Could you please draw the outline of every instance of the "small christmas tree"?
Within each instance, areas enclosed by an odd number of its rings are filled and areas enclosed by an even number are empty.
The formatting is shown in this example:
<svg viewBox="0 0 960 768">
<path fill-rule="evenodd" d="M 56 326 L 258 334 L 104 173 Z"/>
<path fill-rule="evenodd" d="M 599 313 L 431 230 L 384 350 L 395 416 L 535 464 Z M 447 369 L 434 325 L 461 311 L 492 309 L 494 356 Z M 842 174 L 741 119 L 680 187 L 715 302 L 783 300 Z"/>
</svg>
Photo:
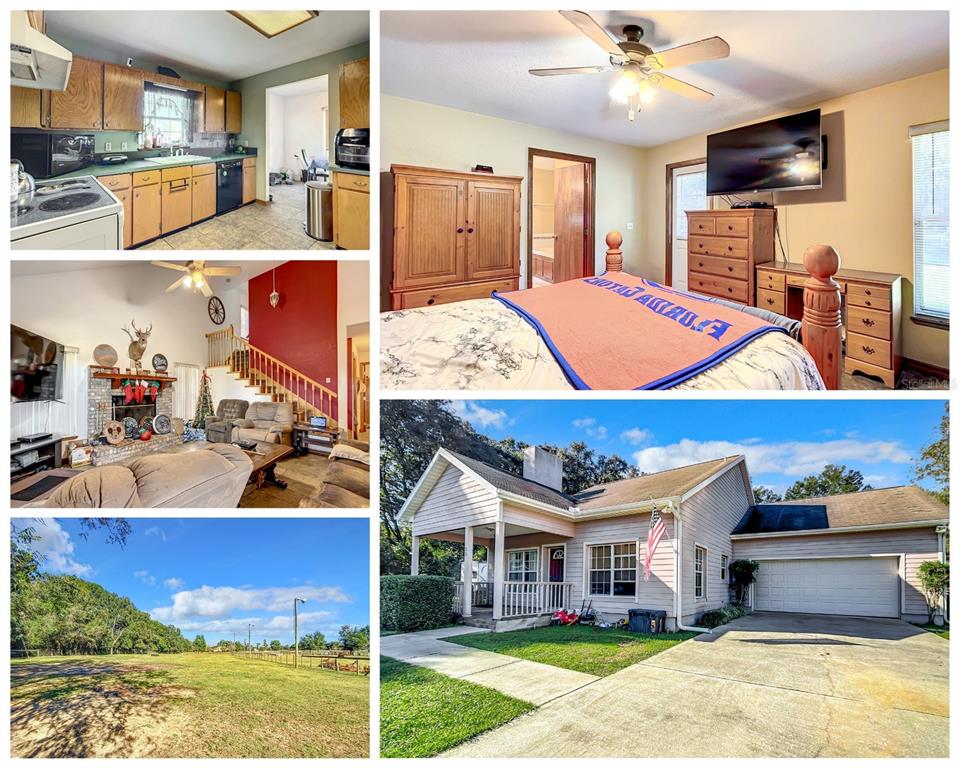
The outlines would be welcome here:
<svg viewBox="0 0 960 768">
<path fill-rule="evenodd" d="M 200 429 L 205 429 L 205 419 L 209 416 L 214 415 L 214 411 L 210 384 L 211 380 L 205 369 L 201 374 L 200 389 L 194 420 L 194 427 Z"/>
</svg>

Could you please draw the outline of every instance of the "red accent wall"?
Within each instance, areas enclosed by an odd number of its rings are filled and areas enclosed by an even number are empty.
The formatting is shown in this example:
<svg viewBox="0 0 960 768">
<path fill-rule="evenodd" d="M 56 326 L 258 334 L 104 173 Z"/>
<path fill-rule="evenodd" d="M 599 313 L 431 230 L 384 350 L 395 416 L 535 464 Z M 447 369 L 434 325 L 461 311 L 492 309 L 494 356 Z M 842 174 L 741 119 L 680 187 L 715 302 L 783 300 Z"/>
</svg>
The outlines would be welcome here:
<svg viewBox="0 0 960 768">
<path fill-rule="evenodd" d="M 281 297 L 277 308 L 270 307 L 269 296 L 273 288 L 273 270 L 249 280 L 248 297 L 250 317 L 250 343 L 336 392 L 337 388 L 337 263 L 333 261 L 289 261 L 276 268 L 276 288 Z"/>
</svg>

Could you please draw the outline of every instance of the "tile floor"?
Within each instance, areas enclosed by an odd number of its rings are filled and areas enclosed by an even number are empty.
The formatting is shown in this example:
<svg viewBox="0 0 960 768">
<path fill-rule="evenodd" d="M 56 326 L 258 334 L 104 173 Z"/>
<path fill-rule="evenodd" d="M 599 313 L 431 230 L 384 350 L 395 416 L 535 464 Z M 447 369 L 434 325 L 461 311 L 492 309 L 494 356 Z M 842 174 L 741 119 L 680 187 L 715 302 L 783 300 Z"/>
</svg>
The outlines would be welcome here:
<svg viewBox="0 0 960 768">
<path fill-rule="evenodd" d="M 140 250 L 327 250 L 334 248 L 332 242 L 318 242 L 303 232 L 305 216 L 305 190 L 302 182 L 291 185 L 280 185 L 269 187 L 274 202 L 265 205 L 256 202 L 156 240 L 140 247 Z"/>
</svg>

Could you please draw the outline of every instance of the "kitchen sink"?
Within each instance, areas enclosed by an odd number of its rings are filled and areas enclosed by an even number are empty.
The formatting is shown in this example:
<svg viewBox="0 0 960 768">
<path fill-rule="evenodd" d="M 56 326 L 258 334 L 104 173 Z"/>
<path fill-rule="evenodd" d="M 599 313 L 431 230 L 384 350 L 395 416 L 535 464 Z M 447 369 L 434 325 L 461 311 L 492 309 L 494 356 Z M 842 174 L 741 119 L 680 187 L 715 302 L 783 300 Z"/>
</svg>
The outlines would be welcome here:
<svg viewBox="0 0 960 768">
<path fill-rule="evenodd" d="M 213 162 L 212 158 L 189 154 L 175 156 L 168 156 L 149 158 L 144 158 L 144 161 L 160 165 L 173 165 L 197 161 L 206 161 Z"/>
</svg>

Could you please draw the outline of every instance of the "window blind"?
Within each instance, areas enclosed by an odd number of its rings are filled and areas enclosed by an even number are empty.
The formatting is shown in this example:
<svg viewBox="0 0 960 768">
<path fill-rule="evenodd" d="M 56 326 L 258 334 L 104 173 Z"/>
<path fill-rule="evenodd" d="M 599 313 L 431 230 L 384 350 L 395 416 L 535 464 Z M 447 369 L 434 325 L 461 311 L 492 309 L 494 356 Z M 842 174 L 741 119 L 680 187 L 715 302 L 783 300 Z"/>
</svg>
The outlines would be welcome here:
<svg viewBox="0 0 960 768">
<path fill-rule="evenodd" d="M 188 92 L 146 83 L 144 90 L 144 131 L 149 134 L 160 133 L 162 145 L 189 143 L 192 139 L 194 97 Z"/>
<path fill-rule="evenodd" d="M 174 417 L 186 420 L 193 419 L 199 394 L 200 372 L 200 366 L 176 362 L 174 366 L 174 375 L 177 380 L 175 387 Z"/>
<path fill-rule="evenodd" d="M 949 319 L 949 128 L 946 122 L 910 128 L 913 170 L 913 231 L 914 253 L 914 314 Z"/>
</svg>

